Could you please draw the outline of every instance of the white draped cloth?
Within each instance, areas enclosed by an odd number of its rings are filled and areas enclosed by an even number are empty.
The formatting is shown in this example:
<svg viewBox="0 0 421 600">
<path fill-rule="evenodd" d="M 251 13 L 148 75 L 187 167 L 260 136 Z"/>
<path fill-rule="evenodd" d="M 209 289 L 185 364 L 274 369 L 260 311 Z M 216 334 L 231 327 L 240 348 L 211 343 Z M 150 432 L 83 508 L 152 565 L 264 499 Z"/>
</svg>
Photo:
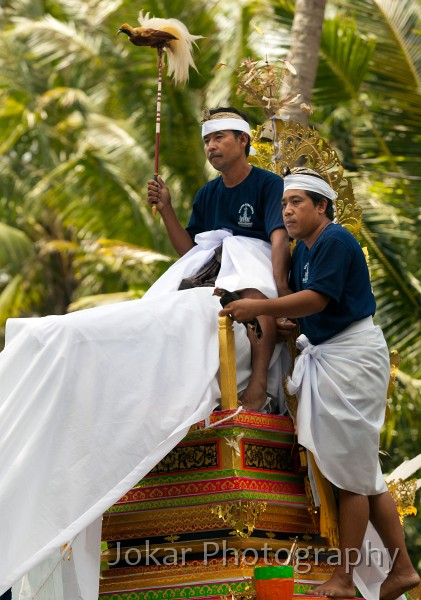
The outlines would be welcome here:
<svg viewBox="0 0 421 600">
<path fill-rule="evenodd" d="M 186 434 L 191 425 L 208 417 L 217 404 L 220 394 L 218 379 L 219 357 L 217 316 L 221 306 L 211 287 L 176 292 L 181 279 L 194 273 L 208 261 L 217 245 L 223 244 L 221 273 L 216 285 L 233 290 L 248 287 L 260 288 L 268 297 L 277 295 L 272 273 L 270 245 L 262 241 L 236 237 L 222 231 L 197 236 L 197 246 L 175 264 L 147 293 L 142 299 L 85 310 L 67 315 L 28 319 L 12 319 L 7 322 L 6 345 L 0 359 L 0 595 L 13 585 L 13 597 L 22 600 L 97 600 L 98 590 L 101 515 L 155 466 Z M 244 326 L 236 324 L 237 372 L 239 389 L 245 388 L 250 372 L 250 346 Z M 272 359 L 268 391 L 277 397 L 281 386 L 280 354 L 284 345 L 279 345 Z"/>
<path fill-rule="evenodd" d="M 296 423 L 299 443 L 312 452 L 320 470 L 327 479 L 337 487 L 363 495 L 375 495 L 385 492 L 387 488 L 379 463 L 379 438 L 384 419 L 390 371 L 389 353 L 381 329 L 373 324 L 372 317 L 354 323 L 337 335 L 318 345 L 312 345 L 304 334 L 297 338 L 297 346 L 302 353 L 297 357 L 292 376 L 288 382 L 288 392 L 299 396 Z M 366 600 L 378 600 L 381 583 L 385 579 L 389 566 L 389 555 L 373 526 L 369 522 L 361 550 L 361 564 L 354 569 L 354 582 Z"/>
<path fill-rule="evenodd" d="M 288 385 L 290 393 L 298 393 L 297 426 L 299 443 L 312 452 L 320 470 L 330 482 L 342 489 L 365 495 L 378 494 L 387 489 L 379 464 L 379 445 L 380 431 L 384 421 L 388 383 L 390 375 L 389 356 L 387 346 L 380 328 L 374 326 L 371 317 L 355 323 L 320 345 L 312 345 L 304 334 L 298 337 L 296 346 L 301 350 Z"/>
</svg>

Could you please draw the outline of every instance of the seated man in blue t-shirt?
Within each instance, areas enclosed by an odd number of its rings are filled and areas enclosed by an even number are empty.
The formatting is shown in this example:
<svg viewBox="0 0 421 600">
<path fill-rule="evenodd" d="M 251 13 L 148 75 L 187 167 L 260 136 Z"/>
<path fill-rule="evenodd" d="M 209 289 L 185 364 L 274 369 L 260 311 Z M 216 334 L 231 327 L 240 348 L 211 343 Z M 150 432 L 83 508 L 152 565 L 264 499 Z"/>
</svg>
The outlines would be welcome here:
<svg viewBox="0 0 421 600">
<path fill-rule="evenodd" d="M 290 293 L 288 286 L 288 276 L 290 260 L 288 236 L 284 228 L 280 201 L 283 191 L 283 179 L 271 172 L 250 165 L 247 159 L 250 149 L 250 130 L 247 118 L 243 113 L 232 108 L 220 108 L 209 111 L 208 119 L 203 122 L 202 133 L 206 156 L 212 166 L 220 172 L 220 176 L 204 185 L 198 192 L 194 201 L 191 217 L 186 230 L 182 227 L 173 209 L 169 190 L 161 178 L 148 182 L 148 201 L 160 212 L 171 242 L 179 255 L 183 256 L 195 246 L 195 235 L 218 230 L 230 231 L 232 235 L 255 239 L 272 245 L 272 266 L 275 289 L 280 296 Z M 267 399 L 267 376 L 269 364 L 277 339 L 276 325 L 273 317 L 263 317 L 259 319 L 263 332 L 263 338 L 259 341 L 250 333 L 252 369 L 251 378 L 241 397 L 241 402 L 247 410 L 261 410 Z M 251 283 L 258 272 L 252 273 L 250 264 L 242 264 L 241 269 L 247 273 L 250 285 L 229 290 L 238 292 L 244 298 L 267 298 L 261 289 L 256 289 Z M 208 284 L 215 285 L 215 276 Z M 222 249 L 222 263 L 225 253 Z M 237 261 L 241 263 L 241 254 Z"/>
<path fill-rule="evenodd" d="M 288 384 L 289 393 L 298 395 L 296 422 L 299 443 L 312 452 L 320 471 L 339 491 L 339 562 L 330 580 L 318 586 L 313 593 L 318 596 L 352 599 L 355 595 L 354 582 L 365 597 L 375 594 L 381 600 L 394 600 L 419 583 L 419 578 L 410 561 L 395 503 L 388 491 L 379 464 L 379 438 L 384 419 L 390 370 L 388 349 L 381 330 L 372 320 L 376 307 L 364 254 L 356 239 L 341 225 L 333 223 L 333 201 L 337 194 L 317 173 L 308 169 L 298 168 L 284 178 L 283 214 L 287 231 L 297 242 L 292 256 L 291 271 L 291 287 L 295 292 L 284 298 L 261 300 L 239 300 L 227 305 L 221 314 L 229 314 L 240 323 L 264 314 L 278 317 L 299 319 L 301 334 L 297 340 L 297 346 L 301 351 Z M 362 556 L 367 543 L 380 552 L 386 549 L 390 560 L 376 563 L 377 553 Z M 370 567 L 369 575 L 364 567 Z"/>
</svg>

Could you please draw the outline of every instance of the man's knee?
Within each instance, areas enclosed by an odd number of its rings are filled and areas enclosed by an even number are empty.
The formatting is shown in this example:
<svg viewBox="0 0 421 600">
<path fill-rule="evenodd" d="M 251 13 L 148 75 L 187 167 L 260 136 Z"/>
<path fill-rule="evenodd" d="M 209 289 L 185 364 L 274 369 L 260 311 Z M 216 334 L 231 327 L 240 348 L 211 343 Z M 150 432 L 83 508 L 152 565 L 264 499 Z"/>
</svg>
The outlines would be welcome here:
<svg viewBox="0 0 421 600">
<path fill-rule="evenodd" d="M 240 291 L 239 294 L 241 298 L 256 299 L 265 299 L 268 297 L 259 290 L 254 288 L 247 288 L 245 289 Z"/>
</svg>

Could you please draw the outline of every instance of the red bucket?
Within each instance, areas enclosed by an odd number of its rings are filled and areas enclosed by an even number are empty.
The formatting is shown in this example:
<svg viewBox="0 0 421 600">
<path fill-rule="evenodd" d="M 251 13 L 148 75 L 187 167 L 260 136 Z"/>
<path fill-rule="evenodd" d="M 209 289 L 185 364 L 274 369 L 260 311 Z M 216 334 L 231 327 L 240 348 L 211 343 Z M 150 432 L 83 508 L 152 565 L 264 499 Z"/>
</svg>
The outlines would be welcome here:
<svg viewBox="0 0 421 600">
<path fill-rule="evenodd" d="M 267 566 L 255 567 L 254 571 L 255 587 L 257 600 L 292 600 L 294 589 L 294 572 L 292 566 L 281 565 L 277 566 Z"/>
</svg>

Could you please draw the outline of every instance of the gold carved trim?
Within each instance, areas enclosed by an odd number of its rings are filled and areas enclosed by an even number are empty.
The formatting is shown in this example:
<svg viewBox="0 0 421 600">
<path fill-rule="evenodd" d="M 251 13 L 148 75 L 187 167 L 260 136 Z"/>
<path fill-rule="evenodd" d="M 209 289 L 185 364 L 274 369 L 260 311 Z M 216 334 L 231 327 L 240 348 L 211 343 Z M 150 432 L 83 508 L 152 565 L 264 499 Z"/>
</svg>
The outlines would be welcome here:
<svg viewBox="0 0 421 600">
<path fill-rule="evenodd" d="M 291 169 L 298 166 L 312 168 L 325 178 L 338 195 L 335 205 L 336 213 L 336 221 L 346 228 L 355 236 L 359 234 L 362 223 L 362 208 L 357 202 L 354 196 L 351 180 L 345 176 L 345 172 L 339 157 L 336 152 L 325 139 L 321 137 L 318 131 L 311 127 L 305 128 L 297 122 L 284 121 L 274 117 L 274 123 L 271 128 L 273 139 L 269 142 L 264 140 L 267 128 L 267 124 L 257 128 L 252 137 L 252 144 L 258 154 L 249 161 L 261 167 L 282 175 L 287 168 Z"/>
<path fill-rule="evenodd" d="M 255 600 L 257 597 L 253 579 L 249 579 L 245 585 L 244 589 L 240 592 L 235 591 L 232 587 L 228 585 L 229 592 L 230 596 L 222 596 L 220 600 Z"/>
<path fill-rule="evenodd" d="M 338 525 L 338 513 L 331 483 L 321 473 L 311 452 L 308 452 L 315 481 L 320 500 L 320 535 L 329 541 L 330 546 L 334 547 L 338 547 L 339 542 Z"/>
<path fill-rule="evenodd" d="M 394 480 L 387 482 L 387 486 L 390 493 L 396 503 L 401 524 L 403 525 L 404 519 L 405 516 L 417 514 L 417 510 L 414 505 L 415 503 L 415 497 L 417 489 L 417 480 L 414 478 L 406 481 L 402 479 Z"/>
<path fill-rule="evenodd" d="M 233 527 L 236 534 L 243 538 L 247 538 L 251 536 L 259 520 L 261 513 L 265 511 L 267 507 L 267 502 L 240 501 L 233 503 L 228 503 L 220 504 L 211 507 L 211 513 L 218 516 L 228 527 Z"/>
</svg>

